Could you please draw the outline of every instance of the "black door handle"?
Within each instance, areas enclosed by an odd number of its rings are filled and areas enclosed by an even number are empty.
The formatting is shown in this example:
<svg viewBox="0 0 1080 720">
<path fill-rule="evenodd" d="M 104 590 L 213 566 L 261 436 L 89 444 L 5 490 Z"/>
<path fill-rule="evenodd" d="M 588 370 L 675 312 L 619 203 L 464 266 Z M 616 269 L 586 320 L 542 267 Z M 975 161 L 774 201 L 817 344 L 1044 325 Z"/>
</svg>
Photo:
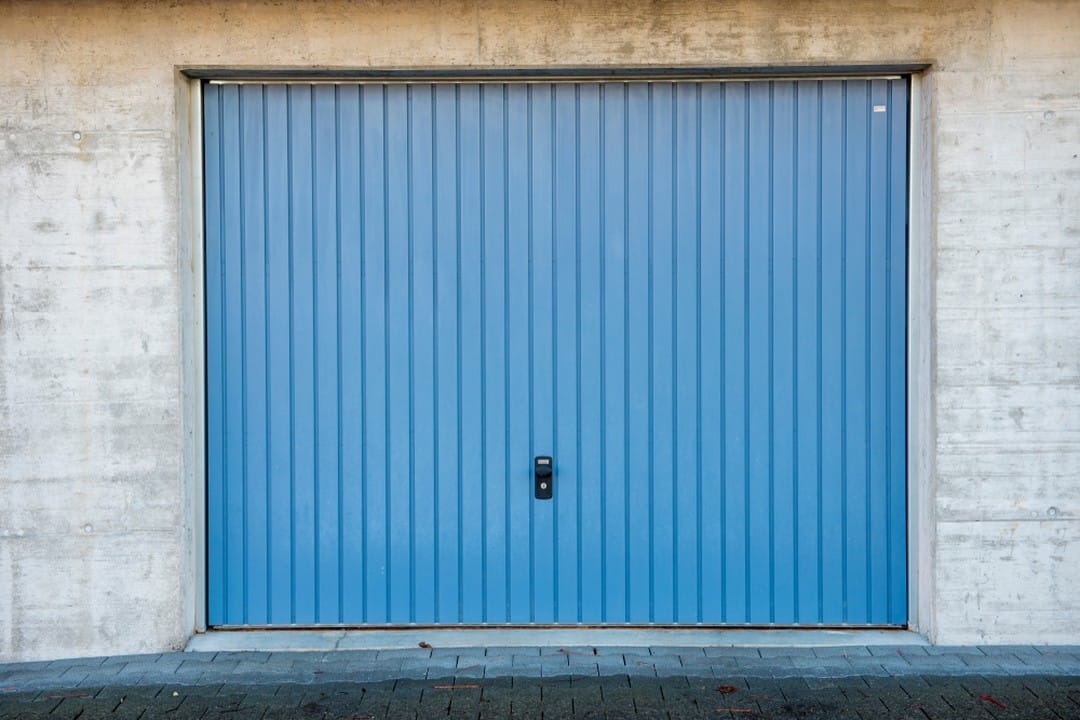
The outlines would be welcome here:
<svg viewBox="0 0 1080 720">
<path fill-rule="evenodd" d="M 551 499 L 553 496 L 553 469 L 552 458 L 548 456 L 537 456 L 534 460 L 534 493 L 536 499 Z"/>
</svg>

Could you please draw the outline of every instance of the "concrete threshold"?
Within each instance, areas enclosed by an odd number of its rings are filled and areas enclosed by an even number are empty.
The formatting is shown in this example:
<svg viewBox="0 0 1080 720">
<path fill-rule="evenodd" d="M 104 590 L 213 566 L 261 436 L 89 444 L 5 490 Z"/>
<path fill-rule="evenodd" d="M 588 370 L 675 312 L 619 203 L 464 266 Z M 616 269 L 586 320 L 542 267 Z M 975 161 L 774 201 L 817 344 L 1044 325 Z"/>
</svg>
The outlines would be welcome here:
<svg viewBox="0 0 1080 720">
<path fill-rule="evenodd" d="M 428 646 L 446 648 L 481 647 L 767 647 L 803 647 L 928 645 L 926 638 L 913 631 L 882 629 L 784 629 L 622 628 L 543 628 L 412 628 L 390 629 L 326 629 L 214 630 L 193 635 L 185 649 L 190 652 L 262 651 L 314 651 L 402 649 Z"/>
</svg>

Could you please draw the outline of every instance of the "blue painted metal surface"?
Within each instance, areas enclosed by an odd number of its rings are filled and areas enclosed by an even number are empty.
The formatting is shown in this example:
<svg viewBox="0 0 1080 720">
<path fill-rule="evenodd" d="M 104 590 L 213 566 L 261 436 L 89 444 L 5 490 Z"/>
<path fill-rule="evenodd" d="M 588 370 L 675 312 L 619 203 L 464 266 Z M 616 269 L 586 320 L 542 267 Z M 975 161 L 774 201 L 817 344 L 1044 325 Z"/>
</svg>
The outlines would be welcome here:
<svg viewBox="0 0 1080 720">
<path fill-rule="evenodd" d="M 460 623 L 903 624 L 906 620 L 905 335 L 907 84 L 901 80 L 731 82 L 205 85 L 205 139 L 209 558 L 209 618 L 212 625 Z M 554 500 L 533 499 L 532 460 L 537 454 L 555 457 Z"/>
</svg>

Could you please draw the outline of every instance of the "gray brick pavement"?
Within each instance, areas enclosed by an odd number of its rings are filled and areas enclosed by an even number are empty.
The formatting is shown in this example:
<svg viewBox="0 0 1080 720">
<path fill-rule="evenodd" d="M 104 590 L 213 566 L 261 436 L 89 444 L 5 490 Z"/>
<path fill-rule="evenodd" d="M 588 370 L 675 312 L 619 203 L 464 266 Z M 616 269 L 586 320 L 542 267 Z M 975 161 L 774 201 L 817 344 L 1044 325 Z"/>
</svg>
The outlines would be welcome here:
<svg viewBox="0 0 1080 720">
<path fill-rule="evenodd" d="M 0 665 L 0 718 L 149 718 L 167 714 L 173 718 L 379 717 L 719 717 L 801 717 L 904 718 L 1019 717 L 1080 718 L 1080 646 L 927 647 L 899 646 L 786 648 L 782 647 L 533 647 L 354 650 L 336 652 L 178 653 L 78 659 Z"/>
</svg>

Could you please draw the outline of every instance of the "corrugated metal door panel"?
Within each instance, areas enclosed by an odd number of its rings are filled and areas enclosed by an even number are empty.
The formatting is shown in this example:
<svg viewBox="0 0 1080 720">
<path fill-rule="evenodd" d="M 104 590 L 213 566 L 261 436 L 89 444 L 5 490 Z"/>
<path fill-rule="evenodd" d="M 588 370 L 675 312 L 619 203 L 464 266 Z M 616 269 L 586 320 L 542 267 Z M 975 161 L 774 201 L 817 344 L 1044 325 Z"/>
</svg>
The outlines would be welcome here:
<svg viewBox="0 0 1080 720">
<path fill-rule="evenodd" d="M 211 625 L 446 623 L 902 624 L 906 621 L 905 392 L 907 83 L 893 80 L 726 83 L 219 85 L 205 86 L 209 595 Z M 532 498 L 531 459 L 544 453 L 556 458 L 555 498 Z"/>
</svg>

